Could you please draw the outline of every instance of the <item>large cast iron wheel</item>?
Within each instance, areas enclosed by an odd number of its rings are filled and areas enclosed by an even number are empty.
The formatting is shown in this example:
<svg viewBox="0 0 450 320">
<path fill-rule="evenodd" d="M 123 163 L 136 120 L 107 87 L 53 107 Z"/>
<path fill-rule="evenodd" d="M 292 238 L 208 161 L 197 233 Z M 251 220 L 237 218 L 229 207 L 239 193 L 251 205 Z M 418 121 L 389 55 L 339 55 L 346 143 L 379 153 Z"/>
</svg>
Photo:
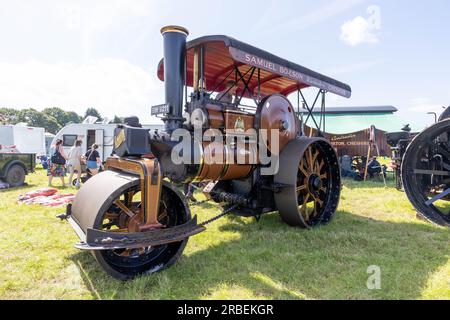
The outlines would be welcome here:
<svg viewBox="0 0 450 320">
<path fill-rule="evenodd" d="M 140 211 L 141 205 L 140 200 L 139 179 L 110 171 L 105 171 L 88 180 L 79 191 L 72 207 L 72 216 L 79 224 L 84 231 L 89 228 L 119 232 L 129 232 L 128 227 L 133 218 Z M 157 246 L 134 249 L 125 249 L 92 251 L 93 255 L 105 271 L 114 277 L 123 280 L 129 279 L 141 274 L 149 274 L 167 268 L 177 261 L 187 243 L 187 239 L 181 241 Z M 160 201 L 160 208 L 157 220 L 168 228 L 186 223 L 191 218 L 189 209 L 177 190 L 163 180 Z M 90 204 L 94 205 L 100 202 L 99 209 L 89 210 Z M 104 183 L 108 184 L 109 189 L 103 189 Z M 93 188 L 98 190 L 92 194 Z"/>
<path fill-rule="evenodd" d="M 341 188 L 340 179 L 340 170 L 335 151 L 330 144 L 326 140 L 319 138 L 313 138 L 301 137 L 301 138 L 291 141 L 282 152 L 280 158 L 280 167 L 274 181 L 280 186 L 280 190 L 274 194 L 276 205 L 283 220 L 291 226 L 299 226 L 305 228 L 310 228 L 329 222 L 333 216 L 338 206 Z"/>
<path fill-rule="evenodd" d="M 434 223 L 445 226 L 450 226 L 450 119 L 448 119 L 437 123 L 417 135 L 408 147 L 402 162 L 402 178 L 404 190 L 415 209 L 428 220 Z"/>
</svg>

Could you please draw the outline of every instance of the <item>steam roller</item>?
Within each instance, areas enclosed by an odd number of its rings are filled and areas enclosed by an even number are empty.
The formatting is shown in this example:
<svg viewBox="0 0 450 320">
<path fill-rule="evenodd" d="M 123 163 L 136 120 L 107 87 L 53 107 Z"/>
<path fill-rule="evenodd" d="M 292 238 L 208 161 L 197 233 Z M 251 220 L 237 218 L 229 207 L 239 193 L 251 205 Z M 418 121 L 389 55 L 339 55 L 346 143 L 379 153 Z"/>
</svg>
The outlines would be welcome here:
<svg viewBox="0 0 450 320">
<path fill-rule="evenodd" d="M 152 115 L 160 116 L 165 125 L 164 131 L 143 129 L 136 117 L 129 117 L 115 129 L 113 154 L 106 160 L 106 170 L 92 177 L 81 187 L 72 204 L 67 207 L 66 217 L 80 239 L 77 248 L 91 252 L 102 268 L 113 277 L 124 280 L 143 274 L 149 274 L 168 267 L 178 260 L 190 237 L 206 230 L 208 224 L 227 214 L 259 218 L 262 214 L 278 211 L 283 221 L 293 227 L 312 228 L 330 221 L 337 209 L 341 189 L 340 174 L 336 153 L 328 141 L 320 137 L 307 137 L 302 132 L 302 125 L 293 106 L 286 96 L 306 88 L 318 89 L 317 97 L 323 97 L 329 92 L 350 98 L 351 88 L 347 85 L 232 38 L 224 36 L 207 36 L 186 42 L 187 30 L 178 26 L 168 26 L 161 29 L 164 43 L 164 57 L 158 65 L 158 77 L 165 83 L 165 103 L 151 107 Z M 202 182 L 207 201 L 219 202 L 221 210 L 216 216 L 205 221 L 191 215 L 189 203 L 179 189 Z M 232 99 L 220 99 L 233 90 Z M 188 98 L 187 87 L 192 89 Z"/>
<path fill-rule="evenodd" d="M 409 145 L 403 158 L 401 170 L 403 186 L 406 194 L 408 198 L 416 210 L 427 220 L 438 225 L 450 227 L 450 120 L 448 117 L 450 108 L 447 108 L 436 123 L 423 131 L 416 136 Z"/>
</svg>

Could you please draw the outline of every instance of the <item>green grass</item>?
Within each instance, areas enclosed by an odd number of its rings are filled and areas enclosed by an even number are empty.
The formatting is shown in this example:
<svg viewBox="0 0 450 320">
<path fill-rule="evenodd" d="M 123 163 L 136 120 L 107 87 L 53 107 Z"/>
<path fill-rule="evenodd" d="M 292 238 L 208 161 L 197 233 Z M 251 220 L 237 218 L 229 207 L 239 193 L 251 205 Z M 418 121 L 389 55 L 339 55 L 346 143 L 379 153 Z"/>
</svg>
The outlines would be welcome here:
<svg viewBox="0 0 450 320">
<path fill-rule="evenodd" d="M 191 238 L 180 261 L 169 269 L 153 275 L 140 277 L 128 282 L 115 281 L 101 270 L 90 254 L 73 248 L 78 239 L 68 224 L 55 218 L 63 209 L 16 205 L 17 195 L 46 185 L 45 171 L 40 170 L 35 174 L 29 175 L 27 187 L 0 192 L 0 299 L 256 299 L 450 299 L 450 230 L 418 220 L 404 193 L 394 190 L 392 181 L 386 190 L 381 182 L 362 183 L 345 180 L 338 213 L 329 225 L 310 231 L 292 228 L 282 222 L 276 212 L 263 216 L 259 223 L 252 218 L 226 217 L 209 225 L 207 231 Z M 367 290 L 367 267 L 374 264 L 381 268 L 381 290 Z M 218 213 L 219 209 L 214 203 L 192 210 L 203 220 Z"/>
</svg>

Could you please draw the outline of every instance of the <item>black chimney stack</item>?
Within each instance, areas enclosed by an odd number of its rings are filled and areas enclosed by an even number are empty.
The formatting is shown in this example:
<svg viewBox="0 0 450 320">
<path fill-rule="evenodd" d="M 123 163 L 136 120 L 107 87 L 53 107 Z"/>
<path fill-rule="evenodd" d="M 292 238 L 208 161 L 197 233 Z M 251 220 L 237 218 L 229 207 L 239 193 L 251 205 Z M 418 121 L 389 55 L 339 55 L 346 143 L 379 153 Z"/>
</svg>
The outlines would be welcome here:
<svg viewBox="0 0 450 320">
<path fill-rule="evenodd" d="M 170 25 L 172 26 L 166 26 L 161 29 L 161 33 L 163 37 L 164 45 L 164 71 L 165 93 L 165 101 L 170 107 L 170 112 L 166 114 L 163 120 L 165 123 L 165 131 L 170 132 L 181 127 L 183 122 L 182 112 L 183 110 L 183 87 L 185 83 L 185 69 L 186 47 L 186 39 L 188 32 L 184 27 Z"/>
</svg>

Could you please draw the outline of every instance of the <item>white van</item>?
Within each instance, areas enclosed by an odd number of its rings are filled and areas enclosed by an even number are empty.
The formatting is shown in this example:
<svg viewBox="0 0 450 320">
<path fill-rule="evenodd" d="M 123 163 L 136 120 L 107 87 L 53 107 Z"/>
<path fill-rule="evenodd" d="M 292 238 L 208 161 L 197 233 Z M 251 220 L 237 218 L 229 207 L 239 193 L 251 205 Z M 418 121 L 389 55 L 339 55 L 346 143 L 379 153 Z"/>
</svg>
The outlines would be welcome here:
<svg viewBox="0 0 450 320">
<path fill-rule="evenodd" d="M 0 143 L 1 149 L 5 149 L 13 147 L 17 152 L 22 153 L 35 154 L 38 156 L 42 156 L 46 154 L 45 141 L 45 129 L 38 127 L 31 127 L 24 125 L 0 125 Z"/>
<path fill-rule="evenodd" d="M 87 123 L 80 123 L 76 124 L 69 124 L 64 127 L 57 133 L 52 142 L 53 147 L 58 139 L 63 140 L 63 148 L 67 155 L 77 139 L 82 140 L 82 146 L 83 154 L 85 154 L 90 147 L 95 143 L 99 146 L 98 151 L 103 162 L 112 154 L 114 139 L 114 130 L 117 126 L 117 124 Z M 157 129 L 161 132 L 164 128 L 164 125 L 154 124 L 156 125 L 143 125 L 144 128 L 153 129 Z"/>
</svg>

